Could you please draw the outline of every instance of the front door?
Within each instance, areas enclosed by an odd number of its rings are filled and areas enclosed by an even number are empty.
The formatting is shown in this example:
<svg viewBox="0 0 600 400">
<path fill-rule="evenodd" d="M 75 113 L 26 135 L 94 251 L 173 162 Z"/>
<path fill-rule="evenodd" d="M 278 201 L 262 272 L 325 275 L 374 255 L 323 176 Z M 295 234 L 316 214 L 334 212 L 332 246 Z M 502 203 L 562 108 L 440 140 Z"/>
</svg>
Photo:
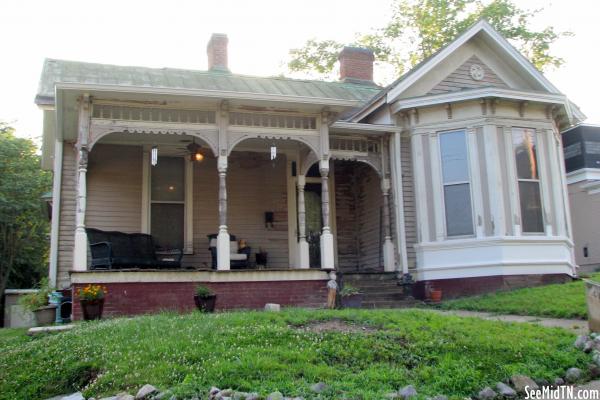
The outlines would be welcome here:
<svg viewBox="0 0 600 400">
<path fill-rule="evenodd" d="M 306 222 L 306 231 L 307 241 L 309 245 L 310 267 L 317 268 L 321 268 L 320 245 L 320 239 L 322 228 L 321 195 L 321 183 L 307 183 L 305 186 L 305 200 Z"/>
</svg>

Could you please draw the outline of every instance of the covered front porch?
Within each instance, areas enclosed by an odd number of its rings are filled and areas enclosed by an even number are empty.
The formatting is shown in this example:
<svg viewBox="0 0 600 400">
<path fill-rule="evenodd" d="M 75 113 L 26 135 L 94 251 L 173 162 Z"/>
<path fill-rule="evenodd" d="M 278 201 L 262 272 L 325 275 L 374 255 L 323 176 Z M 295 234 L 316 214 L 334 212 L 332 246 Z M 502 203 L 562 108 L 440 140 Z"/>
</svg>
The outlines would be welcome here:
<svg viewBox="0 0 600 400">
<path fill-rule="evenodd" d="M 73 271 L 93 270 L 85 228 L 132 233 L 139 232 L 152 235 L 156 246 L 164 254 L 179 249 L 183 254 L 180 268 L 192 270 L 268 269 L 273 270 L 318 268 L 328 270 L 336 268 L 342 271 L 395 271 L 398 264 L 393 241 L 390 172 L 386 154 L 388 138 L 384 135 L 372 136 L 329 132 L 326 118 L 282 117 L 275 122 L 262 114 L 234 114 L 227 118 L 227 149 L 218 150 L 222 137 L 219 123 L 207 114 L 187 115 L 189 119 L 195 118 L 194 129 L 173 129 L 180 124 L 142 123 L 129 120 L 131 109 L 99 105 L 92 112 L 88 144 L 80 149 L 78 156 L 76 231 L 73 255 Z M 116 112 L 124 120 L 117 124 L 112 119 Z M 275 123 L 286 128 L 273 130 Z M 240 263 L 241 253 L 248 257 Z M 144 111 L 140 109 L 138 118 L 142 118 Z M 255 125 L 272 125 L 263 129 Z"/>
</svg>

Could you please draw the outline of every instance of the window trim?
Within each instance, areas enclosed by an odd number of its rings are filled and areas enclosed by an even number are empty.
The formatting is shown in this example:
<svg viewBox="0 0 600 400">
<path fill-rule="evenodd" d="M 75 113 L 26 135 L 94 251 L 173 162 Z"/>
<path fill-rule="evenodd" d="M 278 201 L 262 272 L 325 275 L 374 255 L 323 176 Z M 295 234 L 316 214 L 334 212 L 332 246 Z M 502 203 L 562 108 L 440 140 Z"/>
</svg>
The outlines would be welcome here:
<svg viewBox="0 0 600 400">
<path fill-rule="evenodd" d="M 183 159 L 184 165 L 184 201 L 168 201 L 152 200 L 151 191 L 151 179 L 152 167 L 150 163 L 150 147 L 144 146 L 142 173 L 142 201 L 141 224 L 141 232 L 151 234 L 151 210 L 152 204 L 184 204 L 183 239 L 183 253 L 187 255 L 194 254 L 193 235 L 193 172 L 194 166 L 193 162 L 184 156 L 176 156 L 166 155 L 163 157 L 179 157 Z"/>
<path fill-rule="evenodd" d="M 534 236 L 545 235 L 547 231 L 544 204 L 544 192 L 542 188 L 542 174 L 540 170 L 541 166 L 541 161 L 539 153 L 540 147 L 540 139 L 538 133 L 538 129 L 524 126 L 512 126 L 510 129 L 511 157 L 515 172 L 514 176 L 515 180 L 513 183 L 516 187 L 515 193 L 516 197 L 516 204 L 518 207 L 518 211 L 520 231 L 521 235 L 526 236 Z M 514 138 L 515 130 L 528 130 L 533 131 L 533 136 L 535 140 L 535 154 L 538 179 L 524 178 L 519 178 L 519 174 L 515 150 L 514 143 Z M 521 195 L 520 182 L 530 182 L 538 184 L 542 226 L 542 231 L 525 231 L 524 228 L 523 211 L 521 207 Z"/>
<path fill-rule="evenodd" d="M 470 161 L 470 148 L 467 128 L 458 128 L 454 129 L 437 132 L 438 144 L 437 155 L 439 162 L 441 193 L 440 191 L 442 210 L 444 218 L 442 220 L 444 231 L 444 236 L 445 240 L 463 239 L 476 237 L 476 226 L 473 194 L 472 185 L 472 177 Z M 446 209 L 445 187 L 450 186 L 460 185 L 463 184 L 469 184 L 469 194 L 471 213 L 471 223 L 472 233 L 459 235 L 449 235 L 448 232 Z M 443 134 L 462 132 L 463 134 L 466 152 L 466 163 L 468 180 L 462 181 L 458 181 L 444 182 L 441 137 Z"/>
</svg>

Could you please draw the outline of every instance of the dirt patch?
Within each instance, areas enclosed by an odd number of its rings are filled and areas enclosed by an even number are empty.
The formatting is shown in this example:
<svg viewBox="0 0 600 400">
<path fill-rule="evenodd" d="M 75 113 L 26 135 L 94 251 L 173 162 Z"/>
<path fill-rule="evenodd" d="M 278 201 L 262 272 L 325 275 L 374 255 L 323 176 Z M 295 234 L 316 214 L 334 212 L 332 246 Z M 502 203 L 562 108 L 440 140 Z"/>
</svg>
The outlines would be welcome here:
<svg viewBox="0 0 600 400">
<path fill-rule="evenodd" d="M 364 334 L 376 332 L 378 330 L 370 326 L 355 324 L 337 319 L 331 319 L 333 320 L 315 321 L 308 324 L 296 327 L 296 328 L 301 330 L 315 333 L 330 332 L 355 333 L 362 333 Z"/>
</svg>

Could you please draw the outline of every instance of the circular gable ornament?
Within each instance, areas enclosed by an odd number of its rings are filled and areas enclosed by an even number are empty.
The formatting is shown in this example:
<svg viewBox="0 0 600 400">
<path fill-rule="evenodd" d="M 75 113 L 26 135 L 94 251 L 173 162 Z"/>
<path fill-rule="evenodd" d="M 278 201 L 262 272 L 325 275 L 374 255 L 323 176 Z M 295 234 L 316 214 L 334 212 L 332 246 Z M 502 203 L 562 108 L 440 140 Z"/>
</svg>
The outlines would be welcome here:
<svg viewBox="0 0 600 400">
<path fill-rule="evenodd" d="M 485 75 L 485 72 L 482 66 L 478 64 L 472 64 L 470 68 L 470 75 L 473 79 L 478 81 L 483 79 Z"/>
</svg>

